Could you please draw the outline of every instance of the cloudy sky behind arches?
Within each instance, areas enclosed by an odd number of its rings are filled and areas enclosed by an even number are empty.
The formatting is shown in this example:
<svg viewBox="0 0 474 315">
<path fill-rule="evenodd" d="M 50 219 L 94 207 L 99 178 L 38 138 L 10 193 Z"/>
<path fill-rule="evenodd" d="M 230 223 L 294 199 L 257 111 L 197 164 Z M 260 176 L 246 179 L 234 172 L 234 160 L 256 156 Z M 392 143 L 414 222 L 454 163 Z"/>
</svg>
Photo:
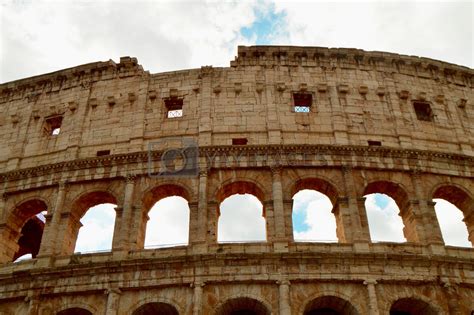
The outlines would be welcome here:
<svg viewBox="0 0 474 315">
<path fill-rule="evenodd" d="M 89 0 L 67 1 L 24 0 L 20 1 L 3 1 L 0 6 L 0 83 L 50 72 L 87 63 L 112 59 L 118 63 L 120 56 L 136 56 L 145 69 L 153 73 L 199 67 L 203 65 L 227 66 L 236 54 L 237 45 L 291 45 L 358 48 L 368 50 L 377 50 L 428 57 L 466 66 L 473 68 L 473 1 L 368 1 L 364 2 L 348 1 L 288 1 L 270 0 L 248 1 L 93 1 Z"/>
</svg>

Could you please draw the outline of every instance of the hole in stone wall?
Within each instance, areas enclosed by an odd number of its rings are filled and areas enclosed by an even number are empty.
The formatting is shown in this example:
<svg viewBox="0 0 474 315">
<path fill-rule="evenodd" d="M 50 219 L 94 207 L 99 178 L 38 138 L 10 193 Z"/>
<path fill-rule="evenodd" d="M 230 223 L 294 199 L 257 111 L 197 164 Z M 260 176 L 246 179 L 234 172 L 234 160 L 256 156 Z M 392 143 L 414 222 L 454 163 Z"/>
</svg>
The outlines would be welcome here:
<svg viewBox="0 0 474 315">
<path fill-rule="evenodd" d="M 234 194 L 224 199 L 220 205 L 220 214 L 218 222 L 218 242 L 239 242 L 266 241 L 266 221 L 263 215 L 263 206 L 259 199 L 253 195 L 249 194 Z"/>
<path fill-rule="evenodd" d="M 246 145 L 248 142 L 247 138 L 233 138 L 232 141 L 232 145 Z"/>
<path fill-rule="evenodd" d="M 372 242 L 384 241 L 387 242 L 407 242 L 403 232 L 404 224 L 402 219 L 399 214 L 400 212 L 399 208 L 394 199 L 385 194 L 379 193 L 373 193 L 365 196 L 366 197 L 365 206 L 367 213 L 370 235 Z"/>
<path fill-rule="evenodd" d="M 110 155 L 110 150 L 99 150 L 98 152 L 97 150 L 96 156 L 103 156 Z"/>
<path fill-rule="evenodd" d="M 80 253 L 110 251 L 112 248 L 112 242 L 114 231 L 115 220 L 116 214 L 115 210 L 116 204 L 104 203 L 90 207 L 80 221 L 82 226 L 79 230 L 75 246 L 74 252 L 82 252 Z"/>
<path fill-rule="evenodd" d="M 380 141 L 368 140 L 368 145 L 371 146 L 381 146 L 382 144 L 382 142 Z"/>
<path fill-rule="evenodd" d="M 58 116 L 54 116 L 46 118 L 45 121 L 44 130 L 46 134 L 52 136 L 56 136 L 60 134 L 61 127 L 63 118 L 61 115 L 56 115 Z"/>
<path fill-rule="evenodd" d="M 167 108 L 167 118 L 178 118 L 183 116 L 183 99 L 180 99 L 176 97 L 171 97 L 164 100 L 166 108 Z"/>
<path fill-rule="evenodd" d="M 146 226 L 145 239 L 145 248 L 155 248 L 188 245 L 189 241 L 189 222 L 190 210 L 187 200 L 178 196 L 171 196 L 169 197 L 165 197 L 154 204 L 148 213 L 149 219 Z"/>
<path fill-rule="evenodd" d="M 309 113 L 312 103 L 312 94 L 308 93 L 293 93 L 294 108 L 294 112 L 297 113 Z"/>
<path fill-rule="evenodd" d="M 333 206 L 328 196 L 315 190 L 304 189 L 296 193 L 293 197 L 293 209 L 292 213 L 293 227 L 293 233 L 295 241 L 316 242 L 338 242 L 336 231 L 336 220 L 334 215 L 332 212 Z"/>
<path fill-rule="evenodd" d="M 450 202 L 443 199 L 432 199 L 436 203 L 434 207 L 444 241 L 446 245 L 465 247 L 473 247 L 469 241 L 469 236 L 468 232 L 467 227 L 463 220 L 464 216 L 462 211 Z"/>
<path fill-rule="evenodd" d="M 425 121 L 433 121 L 433 113 L 430 104 L 426 102 L 416 101 L 414 102 L 413 103 L 414 109 L 418 120 Z"/>
</svg>

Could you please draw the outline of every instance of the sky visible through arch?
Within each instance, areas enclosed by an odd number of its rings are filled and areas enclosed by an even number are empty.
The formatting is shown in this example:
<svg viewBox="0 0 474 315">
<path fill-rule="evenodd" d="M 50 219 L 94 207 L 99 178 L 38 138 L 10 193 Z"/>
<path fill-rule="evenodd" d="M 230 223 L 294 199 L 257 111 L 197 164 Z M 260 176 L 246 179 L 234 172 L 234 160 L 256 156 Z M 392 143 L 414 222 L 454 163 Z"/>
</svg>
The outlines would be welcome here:
<svg viewBox="0 0 474 315">
<path fill-rule="evenodd" d="M 473 1 L 448 1 L 442 2 L 420 1 L 333 1 L 162 1 L 63 1 L 25 1 L 5 1 L 0 4 L 0 83 L 51 72 L 87 63 L 112 59 L 118 63 L 120 56 L 135 56 L 145 69 L 153 73 L 200 67 L 204 65 L 223 66 L 227 67 L 236 54 L 238 45 L 289 45 L 355 48 L 421 56 L 445 61 L 469 67 L 474 67 L 473 37 Z M 327 199 L 308 193 L 295 211 L 295 236 L 323 237 L 310 219 L 313 209 L 328 208 Z M 398 217 L 392 201 L 373 195 L 367 199 L 368 211 L 382 222 Z M 439 216 L 447 216 L 446 221 L 458 220 L 451 205 L 438 201 L 437 212 Z M 401 227 L 396 224 L 379 229 L 386 234 Z M 447 233 L 454 233 L 458 239 L 459 230 L 448 224 Z M 109 212 L 96 216 L 110 222 L 112 218 Z M 245 224 L 246 220 L 236 216 L 234 222 Z M 89 251 L 90 245 L 81 246 L 78 251 Z M 334 239 L 334 234 L 328 234 L 328 240 Z M 101 235 L 96 231 L 91 236 Z M 173 239 L 162 241 L 173 243 Z"/>
</svg>

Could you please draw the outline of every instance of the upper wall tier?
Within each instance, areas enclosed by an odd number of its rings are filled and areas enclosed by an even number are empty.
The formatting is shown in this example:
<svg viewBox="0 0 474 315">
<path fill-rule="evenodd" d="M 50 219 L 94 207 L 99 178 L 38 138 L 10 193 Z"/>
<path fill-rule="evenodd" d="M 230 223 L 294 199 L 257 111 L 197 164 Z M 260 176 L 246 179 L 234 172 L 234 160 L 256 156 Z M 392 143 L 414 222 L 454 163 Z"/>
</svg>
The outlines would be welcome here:
<svg viewBox="0 0 474 315">
<path fill-rule="evenodd" d="M 213 146 L 239 144 L 256 145 L 303 144 L 344 145 L 367 146 L 374 145 L 399 149 L 416 149 L 445 152 L 474 156 L 474 71 L 468 68 L 429 59 L 353 49 L 333 49 L 314 47 L 261 46 L 239 46 L 238 55 L 229 68 L 203 67 L 199 69 L 153 74 L 144 71 L 135 58 L 125 57 L 117 64 L 112 61 L 93 63 L 0 85 L 0 169 L 5 171 L 95 156 L 99 154 L 118 154 L 147 150 L 149 142 L 171 136 L 190 136 L 201 146 Z"/>
</svg>

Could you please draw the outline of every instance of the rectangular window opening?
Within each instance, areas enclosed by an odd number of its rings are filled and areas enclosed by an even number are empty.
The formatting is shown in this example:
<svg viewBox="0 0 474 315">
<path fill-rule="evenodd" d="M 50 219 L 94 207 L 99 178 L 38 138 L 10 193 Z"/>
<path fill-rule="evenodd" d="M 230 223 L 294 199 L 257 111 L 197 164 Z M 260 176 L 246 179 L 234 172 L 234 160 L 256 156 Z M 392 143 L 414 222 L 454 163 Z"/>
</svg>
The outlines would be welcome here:
<svg viewBox="0 0 474 315">
<path fill-rule="evenodd" d="M 297 113 L 309 113 L 312 103 L 312 94 L 308 93 L 293 93 L 294 107 L 294 112 Z"/>
<path fill-rule="evenodd" d="M 98 152 L 97 150 L 96 156 L 105 156 L 110 155 L 110 150 L 99 150 Z"/>
<path fill-rule="evenodd" d="M 380 146 L 383 144 L 381 143 L 383 142 L 379 141 L 368 140 L 368 145 L 371 146 Z"/>
<path fill-rule="evenodd" d="M 413 103 L 414 109 L 418 120 L 425 121 L 433 121 L 433 113 L 429 103 L 417 101 Z"/>
<path fill-rule="evenodd" d="M 57 116 L 49 117 L 45 119 L 45 123 L 44 130 L 47 135 L 52 136 L 57 136 L 60 134 L 62 122 L 63 117 L 60 115 Z"/>
<path fill-rule="evenodd" d="M 232 145 L 246 145 L 248 141 L 247 138 L 233 138 L 232 141 Z"/>
<path fill-rule="evenodd" d="M 171 97 L 167 99 L 165 99 L 165 105 L 167 109 L 167 118 L 176 118 L 183 117 L 183 99 L 180 99 L 175 97 Z"/>
</svg>

